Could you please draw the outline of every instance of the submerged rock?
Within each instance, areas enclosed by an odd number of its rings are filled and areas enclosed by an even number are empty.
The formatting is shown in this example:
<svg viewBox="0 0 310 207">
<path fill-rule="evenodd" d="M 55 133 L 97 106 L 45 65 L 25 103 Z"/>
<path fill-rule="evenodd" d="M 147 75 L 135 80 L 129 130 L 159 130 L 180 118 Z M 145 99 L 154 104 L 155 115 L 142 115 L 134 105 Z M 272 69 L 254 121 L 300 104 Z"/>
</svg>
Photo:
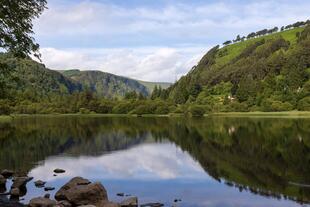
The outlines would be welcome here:
<svg viewBox="0 0 310 207">
<path fill-rule="evenodd" d="M 51 200 L 47 198 L 42 197 L 39 197 L 31 199 L 29 203 L 29 207 L 55 207 L 56 205 L 56 201 Z"/>
<path fill-rule="evenodd" d="M 38 180 L 34 182 L 35 186 L 39 188 L 45 187 L 43 186 L 47 183 L 41 180 Z"/>
<path fill-rule="evenodd" d="M 124 196 L 124 193 L 118 193 L 115 195 L 122 197 Z"/>
<path fill-rule="evenodd" d="M 44 198 L 50 198 L 50 194 L 48 193 L 44 195 Z"/>
<path fill-rule="evenodd" d="M 57 201 L 65 200 L 69 201 L 73 206 L 88 205 L 94 205 L 99 207 L 104 206 L 108 202 L 108 198 L 107 193 L 105 189 L 101 184 L 102 183 L 92 183 L 88 180 L 81 177 L 76 177 L 72 179 L 66 184 L 56 193 L 55 198 Z"/>
<path fill-rule="evenodd" d="M 57 174 L 61 173 L 65 173 L 66 171 L 62 169 L 58 168 L 54 170 L 54 173 L 58 173 Z"/>
<path fill-rule="evenodd" d="M 138 205 L 138 198 L 136 197 L 131 197 L 129 198 L 128 198 L 120 203 L 120 206 L 123 207 L 137 207 Z"/>
<path fill-rule="evenodd" d="M 165 205 L 161 203 L 148 203 L 140 205 L 140 207 L 162 207 Z"/>
<path fill-rule="evenodd" d="M 52 191 L 56 189 L 53 187 L 45 187 L 44 190 L 47 191 Z"/>
</svg>

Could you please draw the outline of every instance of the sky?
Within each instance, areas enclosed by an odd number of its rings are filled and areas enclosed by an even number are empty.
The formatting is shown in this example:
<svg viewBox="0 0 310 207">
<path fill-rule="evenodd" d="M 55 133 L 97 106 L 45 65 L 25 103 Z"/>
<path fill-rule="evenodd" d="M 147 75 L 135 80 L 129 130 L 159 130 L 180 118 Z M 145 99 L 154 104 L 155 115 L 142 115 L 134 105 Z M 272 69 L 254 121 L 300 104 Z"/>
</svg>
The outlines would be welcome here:
<svg viewBox="0 0 310 207">
<path fill-rule="evenodd" d="M 280 27 L 292 23 L 309 19 L 310 0 L 191 0 L 48 0 L 48 8 L 34 23 L 35 38 L 41 47 L 42 61 L 48 68 L 58 70 L 72 69 L 89 70 L 98 70 L 141 80 L 163 82 L 173 82 L 189 71 L 211 47 L 232 39 L 239 35 L 246 35 L 251 32 L 276 26 Z"/>
</svg>

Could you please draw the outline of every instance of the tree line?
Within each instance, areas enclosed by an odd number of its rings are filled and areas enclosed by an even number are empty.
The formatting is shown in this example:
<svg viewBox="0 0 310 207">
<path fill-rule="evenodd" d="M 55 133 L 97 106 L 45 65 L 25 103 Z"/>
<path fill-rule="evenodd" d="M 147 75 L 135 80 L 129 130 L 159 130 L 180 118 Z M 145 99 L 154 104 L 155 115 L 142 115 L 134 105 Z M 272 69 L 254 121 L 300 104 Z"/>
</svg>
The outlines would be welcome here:
<svg viewBox="0 0 310 207">
<path fill-rule="evenodd" d="M 256 32 L 252 32 L 247 35 L 248 36 L 243 36 L 237 35 L 236 39 L 232 40 L 228 40 L 223 43 L 224 46 L 231 45 L 229 44 L 240 42 L 254 38 L 264 36 L 266 35 L 275 33 L 279 31 L 279 28 L 277 27 L 273 27 L 275 28 L 260 30 Z M 308 21 L 299 21 L 293 24 L 285 25 L 287 26 L 282 26 L 280 30 L 283 31 L 296 28 L 305 26 L 310 24 L 310 20 L 306 20 Z"/>
</svg>

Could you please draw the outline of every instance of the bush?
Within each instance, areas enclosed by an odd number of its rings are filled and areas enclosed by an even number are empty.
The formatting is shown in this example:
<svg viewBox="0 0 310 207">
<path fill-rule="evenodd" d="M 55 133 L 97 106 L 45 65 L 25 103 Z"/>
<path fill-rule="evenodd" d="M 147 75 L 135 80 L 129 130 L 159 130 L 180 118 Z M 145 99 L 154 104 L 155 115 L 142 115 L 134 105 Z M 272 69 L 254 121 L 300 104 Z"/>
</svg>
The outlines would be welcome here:
<svg viewBox="0 0 310 207">
<path fill-rule="evenodd" d="M 228 111 L 237 112 L 248 112 L 249 110 L 248 106 L 245 102 L 241 103 L 237 102 L 231 102 L 233 103 L 229 104 L 229 108 L 227 108 Z"/>
<path fill-rule="evenodd" d="M 190 114 L 195 117 L 202 117 L 204 115 L 205 111 L 205 110 L 202 106 L 196 105 L 192 106 L 190 106 L 189 109 Z"/>
<path fill-rule="evenodd" d="M 288 111 L 293 110 L 294 106 L 293 108 L 293 105 L 287 102 L 273 101 L 271 104 L 271 110 L 274 111 Z"/>
<path fill-rule="evenodd" d="M 297 106 L 297 109 L 301 111 L 310 111 L 310 97 L 306 97 L 302 99 L 298 102 Z"/>
<path fill-rule="evenodd" d="M 112 112 L 112 113 L 117 114 L 126 114 L 133 110 L 134 108 L 133 104 L 132 104 L 129 102 L 122 102 L 120 103 L 119 103 L 115 106 L 113 107 Z"/>
<path fill-rule="evenodd" d="M 10 114 L 11 110 L 10 109 L 10 104 L 8 100 L 0 100 L 0 115 L 6 115 Z"/>
<path fill-rule="evenodd" d="M 80 108 L 79 111 L 79 113 L 84 114 L 89 114 L 92 112 L 88 109 L 84 108 Z"/>
</svg>

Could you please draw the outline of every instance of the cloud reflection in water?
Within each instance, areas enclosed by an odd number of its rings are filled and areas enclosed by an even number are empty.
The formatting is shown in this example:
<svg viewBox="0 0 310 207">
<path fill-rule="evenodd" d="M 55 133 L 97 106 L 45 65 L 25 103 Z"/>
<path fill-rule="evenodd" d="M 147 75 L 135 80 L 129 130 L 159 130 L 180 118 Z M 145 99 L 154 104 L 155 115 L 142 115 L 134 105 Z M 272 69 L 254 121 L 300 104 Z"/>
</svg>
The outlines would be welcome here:
<svg viewBox="0 0 310 207">
<path fill-rule="evenodd" d="M 58 178 L 51 176 L 54 168 L 62 168 L 66 170 L 66 172 L 63 176 L 68 177 L 79 176 L 86 177 L 90 179 L 124 179 L 147 180 L 178 179 L 210 179 L 198 163 L 192 159 L 190 155 L 174 145 L 170 143 L 152 143 L 150 144 L 143 144 L 126 150 L 118 151 L 108 154 L 102 155 L 98 157 L 89 157 L 83 156 L 79 157 L 61 156 L 47 158 L 43 164 L 33 169 L 30 173 L 30 175 L 36 178 L 51 181 Z"/>
</svg>

